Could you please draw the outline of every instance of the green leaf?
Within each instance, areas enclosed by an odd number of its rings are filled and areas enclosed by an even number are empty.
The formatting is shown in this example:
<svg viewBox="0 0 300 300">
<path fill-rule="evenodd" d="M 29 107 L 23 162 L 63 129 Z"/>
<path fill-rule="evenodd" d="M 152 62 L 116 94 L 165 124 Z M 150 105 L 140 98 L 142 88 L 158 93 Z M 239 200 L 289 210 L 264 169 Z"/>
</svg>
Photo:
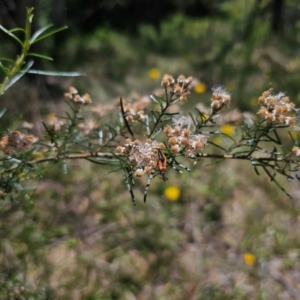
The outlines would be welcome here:
<svg viewBox="0 0 300 300">
<path fill-rule="evenodd" d="M 26 31 L 22 28 L 13 28 L 15 29 L 8 30 L 8 32 L 12 32 L 19 31 L 25 32 Z"/>
<path fill-rule="evenodd" d="M 236 143 L 235 139 L 230 136 L 226 134 L 221 132 L 220 134 L 223 140 L 223 136 L 229 139 L 235 144 L 236 144 Z"/>
<path fill-rule="evenodd" d="M 195 127 L 197 127 L 198 123 L 194 118 L 195 117 L 191 114 L 193 113 L 189 113 L 190 116 Z"/>
<path fill-rule="evenodd" d="M 104 161 L 98 161 L 97 159 L 89 158 L 84 158 L 87 160 L 93 163 L 101 165 L 110 165 L 110 160 L 106 162 Z M 117 171 L 121 169 L 119 167 L 118 170 L 115 169 L 115 171 Z M 106 174 L 108 174 L 107 172 Z"/>
<path fill-rule="evenodd" d="M 160 122 L 164 122 L 170 120 L 172 119 L 169 117 L 164 117 L 166 118 L 162 117 L 160 121 Z"/>
<path fill-rule="evenodd" d="M 0 29 L 13 38 L 23 47 L 24 46 L 21 40 L 16 36 L 6 29 L 1 25 L 0 24 Z"/>
<path fill-rule="evenodd" d="M 2 108 L 0 111 L 0 118 L 3 116 L 6 111 L 6 108 Z"/>
<path fill-rule="evenodd" d="M 49 76 L 60 76 L 69 77 L 82 76 L 86 76 L 86 74 L 85 73 L 75 72 L 64 72 L 48 71 L 36 70 L 32 69 L 28 71 L 27 72 L 27 73 L 34 74 Z"/>
<path fill-rule="evenodd" d="M 153 117 L 158 118 L 159 118 L 160 114 L 159 112 L 152 110 L 151 111 L 151 112 L 153 116 Z"/>
<path fill-rule="evenodd" d="M 275 128 L 274 130 L 274 134 L 278 142 L 278 144 L 281 144 L 281 140 Z"/>
<path fill-rule="evenodd" d="M 163 128 L 160 128 L 158 129 L 152 133 L 152 135 L 148 138 L 153 139 L 157 136 L 157 135 L 161 133 L 162 129 Z"/>
<path fill-rule="evenodd" d="M 246 150 L 244 151 L 238 151 L 233 153 L 232 155 L 235 157 L 239 157 L 247 155 L 249 152 L 250 151 Z"/>
<path fill-rule="evenodd" d="M 31 44 L 34 43 L 37 38 L 44 32 L 48 29 L 53 26 L 53 24 L 49 24 L 45 26 L 40 29 L 34 33 L 30 39 L 30 42 Z"/>
<path fill-rule="evenodd" d="M 280 138 L 278 136 L 277 134 L 274 139 L 273 137 L 272 137 L 268 135 L 264 136 L 266 137 L 270 140 L 266 140 L 262 139 L 265 137 L 261 137 L 263 138 L 259 140 L 267 142 L 271 141 L 277 144 L 280 144 L 280 140 L 279 142 L 276 137 Z"/>
<path fill-rule="evenodd" d="M 36 53 L 30 52 L 29 51 L 28 56 L 33 56 L 41 58 L 48 60 L 52 60 L 51 61 L 53 60 L 51 57 L 44 55 Z"/>
<path fill-rule="evenodd" d="M 8 73 L 7 67 L 6 69 L 0 61 L 0 68 L 5 74 L 6 76 Z"/>
<path fill-rule="evenodd" d="M 28 62 L 23 70 L 22 70 L 16 75 L 12 78 L 4 88 L 4 92 L 5 91 L 10 87 L 23 76 L 24 76 L 25 72 L 26 74 L 27 72 L 33 64 L 33 61 L 32 60 Z"/>
<path fill-rule="evenodd" d="M 288 133 L 288 134 L 295 145 L 295 140 L 293 136 L 289 130 Z"/>
<path fill-rule="evenodd" d="M 261 165 L 261 166 L 272 182 L 274 182 L 277 187 L 283 191 L 283 193 L 291 199 L 292 199 L 292 197 L 281 185 L 275 178 L 275 175 L 277 174 L 272 175 L 267 168 L 267 167 L 262 164 Z"/>
<path fill-rule="evenodd" d="M 30 7 L 28 8 L 27 9 L 27 13 L 30 24 L 31 23 L 34 16 L 33 12 L 34 8 L 35 7 Z"/>
<path fill-rule="evenodd" d="M 178 112 L 171 113 L 167 112 L 165 112 L 164 115 L 175 116 L 176 115 L 180 115 L 180 113 Z"/>
<path fill-rule="evenodd" d="M 158 104 L 159 105 L 161 105 L 164 101 L 165 103 L 164 99 L 153 94 L 151 95 L 150 96 L 150 97 L 153 101 L 154 102 Z"/>
<path fill-rule="evenodd" d="M 117 133 L 116 129 L 111 126 L 112 125 L 106 124 L 104 125 L 107 126 L 110 130 L 112 133 L 112 134 L 116 135 Z"/>
<path fill-rule="evenodd" d="M 33 44 L 52 35 L 68 28 L 67 26 L 62 26 L 64 27 L 61 27 L 57 29 L 55 29 L 49 32 L 44 34 L 45 35 L 41 35 L 38 39 L 37 37 L 34 41 L 33 40 L 31 44 Z"/>
<path fill-rule="evenodd" d="M 244 122 L 247 126 L 249 128 L 253 127 L 254 123 L 254 120 L 252 118 L 245 114 L 242 114 L 244 121 Z"/>
<path fill-rule="evenodd" d="M 225 152 L 227 152 L 227 150 L 219 145 L 218 145 L 215 143 L 211 141 L 207 141 L 207 143 L 212 145 L 224 151 Z"/>
<path fill-rule="evenodd" d="M 173 105 L 180 101 L 180 98 L 179 98 L 172 100 L 171 103 Z"/>
<path fill-rule="evenodd" d="M 14 60 L 2 57 L 0 57 L 0 60 L 8 61 L 14 64 L 16 62 Z"/>
<path fill-rule="evenodd" d="M 32 23 L 32 20 L 34 16 L 34 14 L 30 14 L 29 17 L 29 22 Z"/>
<path fill-rule="evenodd" d="M 108 175 L 114 172 L 116 172 L 122 170 L 122 168 L 120 167 L 116 168 L 115 168 L 105 173 L 105 175 Z"/>
<path fill-rule="evenodd" d="M 257 167 L 258 166 L 260 166 L 260 164 L 259 164 L 255 161 L 251 160 L 251 163 L 254 169 L 256 174 L 259 176 L 260 175 L 258 170 Z"/>
<path fill-rule="evenodd" d="M 194 109 L 198 112 L 199 116 L 200 119 L 202 124 L 205 123 L 205 122 L 207 118 L 206 114 L 199 110 L 198 108 L 194 107 Z"/>
</svg>

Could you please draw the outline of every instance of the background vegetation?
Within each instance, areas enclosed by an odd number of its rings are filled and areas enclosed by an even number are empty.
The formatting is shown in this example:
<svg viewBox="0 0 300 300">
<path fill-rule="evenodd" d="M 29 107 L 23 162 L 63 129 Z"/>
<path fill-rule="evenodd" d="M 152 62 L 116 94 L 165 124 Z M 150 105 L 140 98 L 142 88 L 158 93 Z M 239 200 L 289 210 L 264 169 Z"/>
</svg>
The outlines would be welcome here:
<svg viewBox="0 0 300 300">
<path fill-rule="evenodd" d="M 140 203 L 133 207 L 120 174 L 104 175 L 108 170 L 83 162 L 68 162 L 68 175 L 58 167 L 51 169 L 43 179 L 31 183 L 33 192 L 31 200 L 20 198 L 13 203 L 0 200 L 0 299 L 300 299 L 300 238 L 298 230 L 300 220 L 299 185 L 286 182 L 285 186 L 294 197 L 292 201 L 262 176 L 258 177 L 250 166 L 240 162 L 223 162 L 219 164 L 205 159 L 192 166 L 193 171 L 164 182 L 154 179 L 146 205 Z M 55 58 L 54 62 L 46 62 L 36 59 L 34 65 L 36 69 L 85 72 L 86 76 L 77 78 L 43 77 L 28 74 L 2 97 L 0 106 L 7 108 L 7 113 L 1 119 L 1 134 L 8 128 L 16 129 L 24 120 L 34 123 L 33 133 L 43 135 L 41 121 L 51 117 L 50 113 L 63 114 L 65 107 L 62 94 L 71 84 L 91 94 L 94 103 L 109 103 L 119 96 L 130 99 L 138 95 L 148 95 L 159 87 L 163 73 L 192 75 L 200 83 L 189 101 L 190 108 L 200 103 L 209 107 L 212 86 L 222 84 L 232 93 L 232 106 L 243 112 L 257 111 L 257 98 L 271 83 L 276 90 L 287 92 L 293 102 L 299 105 L 300 55 L 300 39 L 299 6 L 297 1 L 264 0 L 194 1 L 98 1 L 88 4 L 81 1 L 54 1 L 48 4 L 44 1 L 4 1 L 0 3 L 0 24 L 8 28 L 24 25 L 25 6 L 35 6 L 35 27 L 51 23 L 57 26 L 68 25 L 69 29 L 40 44 L 37 50 Z M 14 56 L 19 51 L 4 34 L 0 32 L 1 56 Z M 234 114 L 228 116 L 228 124 L 236 124 Z M 141 182 L 140 199 L 146 182 Z"/>
</svg>

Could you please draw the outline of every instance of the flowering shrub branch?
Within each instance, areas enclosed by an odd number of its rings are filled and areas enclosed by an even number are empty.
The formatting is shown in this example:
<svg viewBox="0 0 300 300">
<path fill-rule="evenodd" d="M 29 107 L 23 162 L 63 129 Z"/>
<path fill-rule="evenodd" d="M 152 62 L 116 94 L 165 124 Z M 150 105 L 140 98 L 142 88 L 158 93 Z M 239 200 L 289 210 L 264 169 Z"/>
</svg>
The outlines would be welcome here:
<svg viewBox="0 0 300 300">
<path fill-rule="evenodd" d="M 274 94 L 271 87 L 258 98 L 258 116 L 244 117 L 244 124 L 235 127 L 235 135 L 222 133 L 222 123 L 218 122 L 225 108 L 230 107 L 231 95 L 222 87 L 213 88 L 210 109 L 196 108 L 186 116 L 182 114 L 180 105 L 187 103 L 194 78 L 181 75 L 176 79 L 166 73 L 161 81 L 162 93 L 145 98 L 137 96 L 131 102 L 121 98 L 118 103 L 104 105 L 100 104 L 93 106 L 90 94 L 81 95 L 73 86 L 64 96 L 70 108 L 65 116 L 53 116 L 44 122 L 45 136 L 37 138 L 28 133 L 27 129 L 8 131 L 3 135 L 0 144 L 2 151 L 0 159 L 0 196 L 13 198 L 15 194 L 22 192 L 26 198 L 30 198 L 23 183 L 35 177 L 40 177 L 54 164 L 61 163 L 66 174 L 67 170 L 67 159 L 84 159 L 96 164 L 113 166 L 112 172 L 120 171 L 123 175 L 124 182 L 131 195 L 132 201 L 136 203 L 134 191 L 135 180 L 144 176 L 149 177 L 144 192 L 144 202 L 146 202 L 148 191 L 153 178 L 157 176 L 164 181 L 168 181 L 168 173 L 172 170 L 180 173 L 191 170 L 180 162 L 184 158 L 195 162 L 203 158 L 249 160 L 258 176 L 262 170 L 287 196 L 292 197 L 281 185 L 276 176 L 281 175 L 286 178 L 299 180 L 298 172 L 300 151 L 298 130 L 299 122 L 298 110 L 284 93 Z M 19 74 L 29 47 L 28 41 L 29 35 L 26 28 L 26 36 L 22 55 L 17 60 L 13 69 L 5 69 L 6 77 L 0 89 L 2 94 L 11 84 L 12 79 Z M 290 145 L 285 146 L 281 139 L 283 130 L 288 130 L 291 141 Z M 104 123 L 105 118 L 108 117 L 116 121 Z M 27 22 L 32 16 L 32 11 L 28 10 Z M 119 103 L 119 113 L 115 115 L 115 108 Z M 38 41 L 37 34 L 30 41 Z M 220 141 L 216 142 L 214 137 L 219 137 Z"/>
</svg>

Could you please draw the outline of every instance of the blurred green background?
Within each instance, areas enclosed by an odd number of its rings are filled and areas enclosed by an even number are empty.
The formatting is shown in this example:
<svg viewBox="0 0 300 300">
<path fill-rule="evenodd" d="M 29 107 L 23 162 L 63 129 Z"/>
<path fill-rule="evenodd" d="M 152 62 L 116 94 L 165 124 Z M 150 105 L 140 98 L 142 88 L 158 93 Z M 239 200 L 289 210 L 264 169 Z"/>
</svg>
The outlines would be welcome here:
<svg viewBox="0 0 300 300">
<path fill-rule="evenodd" d="M 300 223 L 299 186 L 295 183 L 283 183 L 295 200 L 289 199 L 263 175 L 258 177 L 246 162 L 224 162 L 217 164 L 205 159 L 192 166 L 192 173 L 172 174 L 166 184 L 157 178 L 153 180 L 146 204 L 140 203 L 134 208 L 120 174 L 104 175 L 108 170 L 83 162 L 69 162 L 67 175 L 58 167 L 53 168 L 39 181 L 30 183 L 33 191 L 31 202 L 20 198 L 13 202 L 0 201 L 0 299 L 142 299 L 300 299 Z M 2 120 L 1 132 L 16 126 L 23 120 L 35 123 L 34 134 L 43 134 L 41 122 L 50 112 L 64 114 L 63 93 L 71 84 L 81 91 L 90 93 L 94 104 L 110 102 L 118 96 L 129 97 L 134 93 L 149 95 L 158 88 L 163 74 L 193 76 L 199 84 L 189 99 L 189 108 L 200 103 L 209 107 L 212 85 L 224 85 L 232 94 L 232 110 L 257 112 L 257 97 L 272 84 L 275 91 L 286 92 L 298 107 L 300 98 L 300 6 L 297 0 L 204 0 L 200 1 L 130 0 L 77 1 L 73 0 L 25 1 L 1 0 L 0 5 L 0 24 L 7 28 L 22 27 L 25 19 L 25 7 L 35 6 L 34 28 L 52 23 L 56 26 L 68 25 L 69 29 L 37 45 L 35 50 L 54 57 L 53 62 L 35 60 L 34 68 L 51 71 L 82 71 L 86 76 L 75 78 L 47 77 L 28 75 L 9 90 L 1 99 L 0 106 L 8 109 Z M 0 36 L 0 56 L 16 57 L 19 48 L 1 31 Z M 145 178 L 136 187 L 138 198 L 142 199 Z"/>
</svg>

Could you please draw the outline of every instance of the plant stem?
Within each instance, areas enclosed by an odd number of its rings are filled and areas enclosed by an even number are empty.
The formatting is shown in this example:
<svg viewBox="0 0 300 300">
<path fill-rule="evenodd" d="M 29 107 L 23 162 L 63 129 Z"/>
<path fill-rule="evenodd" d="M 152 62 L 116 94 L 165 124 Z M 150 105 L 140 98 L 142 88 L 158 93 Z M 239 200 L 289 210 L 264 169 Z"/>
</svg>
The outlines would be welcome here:
<svg viewBox="0 0 300 300">
<path fill-rule="evenodd" d="M 32 11 L 33 13 L 33 8 L 27 8 L 26 20 L 25 27 L 25 36 L 24 41 L 22 45 L 22 51 L 21 55 L 17 57 L 14 64 L 10 69 L 2 84 L 0 84 L 0 96 L 3 95 L 9 82 L 13 79 L 15 75 L 17 75 L 20 71 L 25 62 L 28 52 L 30 48 L 31 27 L 31 21 L 33 16 Z"/>
</svg>

